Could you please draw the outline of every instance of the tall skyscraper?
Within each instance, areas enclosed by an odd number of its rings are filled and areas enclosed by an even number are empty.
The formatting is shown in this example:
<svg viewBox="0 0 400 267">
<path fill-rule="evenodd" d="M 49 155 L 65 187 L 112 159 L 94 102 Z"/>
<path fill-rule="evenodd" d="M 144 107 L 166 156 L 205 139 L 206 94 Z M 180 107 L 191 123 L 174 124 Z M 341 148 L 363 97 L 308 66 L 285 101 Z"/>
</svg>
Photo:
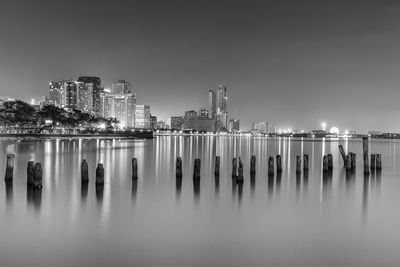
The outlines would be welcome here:
<svg viewBox="0 0 400 267">
<path fill-rule="evenodd" d="M 101 81 L 99 77 L 91 76 L 82 76 L 78 78 L 78 81 L 87 84 L 92 84 L 92 104 L 93 106 L 92 111 L 97 114 L 101 113 L 100 112 L 100 97 L 102 90 Z"/>
<path fill-rule="evenodd" d="M 150 106 L 148 105 L 136 105 L 135 116 L 135 126 L 136 128 L 140 128 L 149 129 L 150 127 L 151 119 Z"/>
<path fill-rule="evenodd" d="M 77 88 L 77 108 L 82 111 L 88 113 L 92 111 L 93 107 L 92 84 L 86 84 L 82 82 L 76 82 Z"/>
<path fill-rule="evenodd" d="M 171 117 L 171 123 L 170 121 L 171 127 L 171 129 L 176 130 L 181 130 L 183 125 L 183 118 L 180 116 L 173 116 L 175 117 Z"/>
<path fill-rule="evenodd" d="M 221 85 L 219 85 L 216 92 L 216 112 L 226 112 L 227 114 L 227 89 L 225 86 Z"/>
<path fill-rule="evenodd" d="M 65 107 L 66 103 L 66 93 L 64 83 L 64 81 L 50 81 L 49 84 L 49 103 L 50 103 L 58 107 Z"/>
<path fill-rule="evenodd" d="M 132 93 L 132 87 L 131 83 L 128 82 L 124 80 L 118 80 L 118 81 L 113 83 L 112 87 L 113 93 L 123 93 L 125 94 Z"/>
<path fill-rule="evenodd" d="M 66 103 L 65 107 L 70 109 L 74 109 L 78 108 L 77 103 L 78 102 L 77 95 L 77 83 L 76 85 L 75 81 L 67 81 L 64 83 L 66 94 Z"/>
<path fill-rule="evenodd" d="M 209 90 L 208 99 L 208 104 L 209 118 L 213 118 L 215 116 L 216 112 L 216 95 L 215 91 L 211 90 Z"/>
</svg>

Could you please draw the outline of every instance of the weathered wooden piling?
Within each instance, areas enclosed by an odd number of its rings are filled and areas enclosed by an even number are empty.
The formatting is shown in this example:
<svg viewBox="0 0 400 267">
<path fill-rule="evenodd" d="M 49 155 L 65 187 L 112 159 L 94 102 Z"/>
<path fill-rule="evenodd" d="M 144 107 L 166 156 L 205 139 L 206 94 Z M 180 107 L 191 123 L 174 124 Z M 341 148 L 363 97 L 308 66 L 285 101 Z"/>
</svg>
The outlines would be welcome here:
<svg viewBox="0 0 400 267">
<path fill-rule="evenodd" d="M 271 155 L 268 159 L 268 174 L 269 176 L 274 175 L 274 159 Z"/>
<path fill-rule="evenodd" d="M 356 154 L 352 152 L 350 152 L 351 160 L 351 169 L 354 169 L 352 170 L 356 169 Z"/>
<path fill-rule="evenodd" d="M 7 154 L 6 168 L 5 177 L 5 181 L 9 182 L 13 180 L 13 172 L 14 168 L 15 156 L 14 154 Z"/>
<path fill-rule="evenodd" d="M 333 169 L 333 155 L 331 154 L 327 154 L 328 164 L 328 169 L 331 170 Z"/>
<path fill-rule="evenodd" d="M 362 142 L 363 140 L 363 154 L 364 168 L 364 172 L 365 174 L 369 174 L 370 172 L 369 168 L 368 151 L 368 137 L 363 137 Z"/>
<path fill-rule="evenodd" d="M 346 166 L 346 158 L 347 158 L 344 150 L 342 145 L 339 145 L 339 150 L 341 155 L 344 162 L 344 166 Z"/>
<path fill-rule="evenodd" d="M 83 159 L 81 163 L 81 182 L 84 183 L 88 183 L 89 181 L 89 179 L 88 164 L 85 159 Z"/>
<path fill-rule="evenodd" d="M 277 155 L 276 157 L 277 173 L 281 173 L 282 171 L 282 166 L 281 155 Z"/>
<path fill-rule="evenodd" d="M 351 171 L 352 167 L 352 164 L 351 153 L 348 153 L 347 157 L 346 155 L 346 163 L 345 168 L 346 166 L 346 171 Z"/>
<path fill-rule="evenodd" d="M 194 162 L 193 179 L 197 181 L 200 180 L 200 173 L 201 165 L 201 161 L 198 157 L 197 160 L 196 158 Z"/>
<path fill-rule="evenodd" d="M 216 156 L 215 161 L 215 166 L 214 175 L 217 177 L 219 177 L 220 173 L 220 156 Z"/>
<path fill-rule="evenodd" d="M 42 173 L 43 175 L 42 167 L 41 163 L 36 163 L 34 167 L 33 178 L 33 187 L 36 188 L 42 188 Z"/>
<path fill-rule="evenodd" d="M 29 185 L 33 185 L 33 181 L 34 169 L 34 165 L 35 165 L 34 161 L 29 161 L 27 167 L 27 184 Z"/>
<path fill-rule="evenodd" d="M 176 178 L 182 178 L 183 173 L 182 172 L 182 159 L 181 157 L 177 157 L 176 160 Z"/>
<path fill-rule="evenodd" d="M 375 166 L 376 160 L 376 154 L 371 154 L 370 165 L 370 169 L 372 172 L 375 171 L 375 168 L 376 164 Z"/>
<path fill-rule="evenodd" d="M 256 156 L 254 155 L 251 156 L 250 165 L 250 173 L 252 175 L 250 176 L 255 175 L 256 171 Z"/>
<path fill-rule="evenodd" d="M 304 154 L 303 157 L 303 171 L 308 171 L 309 169 L 309 156 L 308 154 Z"/>
<path fill-rule="evenodd" d="M 323 172 L 329 171 L 328 170 L 328 159 L 327 155 L 324 155 L 322 160 L 323 162 Z"/>
<path fill-rule="evenodd" d="M 301 157 L 302 156 L 298 155 L 296 157 L 296 173 L 301 173 Z"/>
<path fill-rule="evenodd" d="M 235 156 L 232 161 L 232 177 L 237 177 L 237 159 Z"/>
<path fill-rule="evenodd" d="M 376 170 L 381 170 L 382 168 L 382 159 L 381 154 L 376 154 Z"/>
<path fill-rule="evenodd" d="M 102 163 L 98 163 L 96 170 L 96 179 L 95 181 L 96 185 L 103 185 L 104 183 L 104 167 Z"/>
<path fill-rule="evenodd" d="M 137 158 L 132 158 L 132 179 L 138 179 L 138 171 Z"/>
<path fill-rule="evenodd" d="M 237 183 L 242 184 L 244 182 L 243 169 L 243 164 L 240 157 L 239 158 L 238 174 L 236 181 Z"/>
</svg>

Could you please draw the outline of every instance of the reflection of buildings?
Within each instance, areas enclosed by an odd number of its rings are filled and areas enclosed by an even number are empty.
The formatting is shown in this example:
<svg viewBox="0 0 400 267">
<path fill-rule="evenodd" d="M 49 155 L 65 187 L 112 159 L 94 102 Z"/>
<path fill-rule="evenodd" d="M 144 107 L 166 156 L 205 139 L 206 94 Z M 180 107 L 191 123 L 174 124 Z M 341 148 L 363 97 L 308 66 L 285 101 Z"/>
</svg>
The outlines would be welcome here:
<svg viewBox="0 0 400 267">
<path fill-rule="evenodd" d="M 150 124 L 151 120 L 150 115 L 151 117 L 150 110 L 150 106 L 148 105 L 136 105 L 135 116 L 135 127 L 138 128 L 146 128 L 146 129 L 150 128 L 151 125 Z"/>
<path fill-rule="evenodd" d="M 231 132 L 236 132 L 240 130 L 240 121 L 235 119 L 231 119 L 230 121 L 229 119 L 228 126 L 228 131 Z"/>
</svg>

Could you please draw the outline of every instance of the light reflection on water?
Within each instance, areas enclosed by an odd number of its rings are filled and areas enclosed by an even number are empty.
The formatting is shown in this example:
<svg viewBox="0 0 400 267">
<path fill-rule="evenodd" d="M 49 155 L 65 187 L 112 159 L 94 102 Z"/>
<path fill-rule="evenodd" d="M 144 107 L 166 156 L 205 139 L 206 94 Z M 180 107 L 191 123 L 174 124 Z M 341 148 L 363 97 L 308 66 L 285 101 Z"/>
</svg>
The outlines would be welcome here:
<svg viewBox="0 0 400 267">
<path fill-rule="evenodd" d="M 1 145 L 0 172 L 4 173 L 6 153 L 16 153 L 13 185 L 0 184 L 0 192 L 4 192 L 4 197 L 0 199 L 0 237 L 0 265 L 60 266 L 81 265 L 97 265 L 101 266 L 141 264 L 154 265 L 294 265 L 298 266 L 359 265 L 399 265 L 400 257 L 395 249 L 400 245 L 400 235 L 397 230 L 400 220 L 397 209 L 400 198 L 399 168 L 396 161 L 399 142 L 395 140 L 375 140 L 370 142 L 370 153 L 381 153 L 383 157 L 383 170 L 364 177 L 362 170 L 362 148 L 360 140 L 336 139 L 257 138 L 245 137 L 164 136 L 149 140 L 88 140 L 4 141 Z M 42 161 L 44 189 L 36 190 L 26 187 L 26 167 L 29 160 Z M 358 155 L 357 170 L 352 173 L 345 172 L 338 148 L 339 144 Z M 245 179 L 243 185 L 233 183 L 231 173 L 233 156 L 243 159 Z M 267 177 L 268 156 L 282 155 L 283 174 Z M 309 154 L 309 172 L 295 174 L 296 155 Z M 102 162 L 105 170 L 105 186 L 94 186 L 96 164 Z M 322 175 L 322 155 L 333 153 L 334 170 Z M 81 184 L 80 164 L 85 158 L 89 166 L 89 184 Z M 193 183 L 193 163 L 196 157 L 201 159 L 201 179 L 199 183 Z M 179 155 L 183 161 L 183 179 L 175 178 L 175 160 Z M 131 160 L 137 157 L 139 180 L 131 180 Z M 256 176 L 251 178 L 249 172 L 251 155 L 256 155 Z M 214 176 L 215 155 L 221 157 L 219 178 Z"/>
</svg>

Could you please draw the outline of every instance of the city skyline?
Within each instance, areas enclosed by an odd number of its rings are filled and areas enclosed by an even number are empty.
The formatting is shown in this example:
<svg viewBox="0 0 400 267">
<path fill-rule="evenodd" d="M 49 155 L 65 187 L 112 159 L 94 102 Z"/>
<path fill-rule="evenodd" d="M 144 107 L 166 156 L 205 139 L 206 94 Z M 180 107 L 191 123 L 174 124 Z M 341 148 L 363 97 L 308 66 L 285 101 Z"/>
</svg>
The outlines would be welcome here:
<svg viewBox="0 0 400 267">
<path fill-rule="evenodd" d="M 250 129 L 253 122 L 265 121 L 291 129 L 318 129 L 324 120 L 330 126 L 361 132 L 372 130 L 400 132 L 396 119 L 400 114 L 398 104 L 400 80 L 397 47 L 400 42 L 398 16 L 400 12 L 399 4 L 392 1 L 338 1 L 321 4 L 317 1 L 257 3 L 205 2 L 173 1 L 119 2 L 112 4 L 105 1 L 87 2 L 70 1 L 61 3 L 46 1 L 25 2 L 4 1 L 0 3 L 0 31 L 4 37 L 0 45 L 0 49 L 7 52 L 0 55 L 0 95 L 24 99 L 46 95 L 49 81 L 86 75 L 101 77 L 108 89 L 113 82 L 122 79 L 131 81 L 143 104 L 151 105 L 153 113 L 163 120 L 197 107 L 199 102 L 207 106 L 207 91 L 219 83 L 229 87 L 229 100 L 228 111 L 231 118 L 240 119 L 243 129 Z M 100 19 L 94 20 L 84 14 L 96 14 Z M 74 14 L 67 10 L 77 10 Z"/>
</svg>

